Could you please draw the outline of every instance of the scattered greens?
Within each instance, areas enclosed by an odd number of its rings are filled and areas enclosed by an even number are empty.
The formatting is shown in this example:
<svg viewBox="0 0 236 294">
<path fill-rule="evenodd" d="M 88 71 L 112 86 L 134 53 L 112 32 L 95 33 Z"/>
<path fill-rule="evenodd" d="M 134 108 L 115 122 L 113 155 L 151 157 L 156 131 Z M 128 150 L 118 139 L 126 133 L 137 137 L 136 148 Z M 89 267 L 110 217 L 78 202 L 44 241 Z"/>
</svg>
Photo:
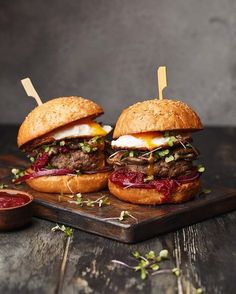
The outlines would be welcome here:
<svg viewBox="0 0 236 294">
<path fill-rule="evenodd" d="M 0 185 L 0 189 L 5 189 L 9 186 L 8 185 L 1 183 Z"/>
<path fill-rule="evenodd" d="M 157 274 L 166 273 L 171 273 L 178 277 L 180 276 L 180 269 L 176 268 L 170 269 L 160 269 L 160 263 L 169 258 L 169 255 L 168 250 L 164 249 L 157 254 L 153 251 L 152 250 L 143 255 L 138 251 L 136 251 L 132 252 L 132 257 L 136 259 L 137 264 L 133 266 L 131 266 L 121 261 L 116 260 L 112 260 L 113 263 L 116 263 L 122 265 L 131 269 L 139 273 L 142 280 L 146 279 L 148 276 Z"/>
<path fill-rule="evenodd" d="M 78 193 L 75 195 L 76 199 L 77 200 L 70 200 L 67 202 L 74 204 L 76 204 L 82 207 L 82 206 L 86 205 L 88 207 L 94 207 L 96 204 L 99 207 L 110 205 L 110 201 L 108 197 L 106 196 L 102 196 L 96 199 L 97 200 L 93 200 L 86 198 L 88 199 L 83 199 L 83 197 L 81 193 Z"/>
<path fill-rule="evenodd" d="M 138 152 L 133 150 L 129 152 L 128 156 L 134 158 L 132 157 L 136 157 L 138 154 Z"/>
<path fill-rule="evenodd" d="M 63 140 L 64 141 L 60 141 L 59 144 L 61 146 L 65 146 L 65 141 Z"/>
<path fill-rule="evenodd" d="M 13 175 L 13 181 L 12 179 L 13 182 L 17 179 L 23 176 L 24 176 L 25 172 L 24 171 L 19 169 L 13 168 L 11 171 Z"/>
<path fill-rule="evenodd" d="M 102 142 L 102 137 L 100 136 L 96 136 L 92 138 L 92 140 L 91 138 L 89 142 L 92 144 L 99 143 L 100 143 L 101 140 Z"/>
<path fill-rule="evenodd" d="M 177 140 L 175 136 L 171 136 L 168 141 L 168 144 L 171 148 L 173 146 L 175 141 Z"/>
<path fill-rule="evenodd" d="M 166 150 L 158 151 L 157 152 L 160 157 L 163 157 L 169 154 L 170 150 L 169 152 L 169 149 L 164 149 Z"/>
<path fill-rule="evenodd" d="M 170 162 L 175 160 L 174 156 L 172 154 L 171 156 L 165 157 L 165 162 L 169 163 Z"/>
<path fill-rule="evenodd" d="M 35 161 L 35 158 L 34 157 L 30 157 L 31 164 L 32 163 L 36 162 Z"/>
<path fill-rule="evenodd" d="M 197 166 L 198 172 L 203 173 L 205 171 L 205 167 L 204 166 L 200 164 L 200 165 Z"/>
<path fill-rule="evenodd" d="M 45 150 L 43 151 L 47 153 L 50 155 L 55 154 L 56 152 L 56 148 L 54 146 L 58 143 L 55 141 L 50 145 L 44 145 L 41 147 Z"/>
<path fill-rule="evenodd" d="M 176 277 L 179 277 L 180 276 L 180 272 L 179 268 L 173 268 L 172 271 L 172 273 L 176 275 Z"/>
<path fill-rule="evenodd" d="M 84 143 L 79 143 L 80 146 L 82 151 L 85 153 L 91 153 L 97 150 L 97 147 L 93 147 L 87 142 L 82 142 Z"/>
<path fill-rule="evenodd" d="M 109 220 L 118 220 L 120 222 L 125 221 L 129 218 L 131 218 L 135 220 L 136 222 L 138 221 L 136 217 L 135 217 L 128 211 L 121 211 L 120 215 L 116 217 L 105 218 L 104 220 L 106 221 Z"/>
<path fill-rule="evenodd" d="M 169 257 L 169 255 L 168 250 L 164 249 L 160 251 L 159 256 L 161 259 L 168 259 Z"/>
<path fill-rule="evenodd" d="M 197 288 L 196 291 L 197 294 L 202 294 L 203 293 L 203 289 L 201 288 Z"/>
<path fill-rule="evenodd" d="M 56 226 L 51 229 L 51 231 L 56 232 L 54 231 L 59 231 L 63 232 L 66 237 L 72 237 L 73 235 L 73 229 L 69 227 L 64 226 L 66 225 L 59 226 L 57 223 Z"/>
<path fill-rule="evenodd" d="M 129 217 L 134 219 L 137 220 L 133 215 L 131 215 L 129 211 L 122 211 L 120 214 L 119 218 L 117 219 L 120 221 L 124 221 L 128 219 Z"/>
<path fill-rule="evenodd" d="M 206 188 L 205 188 L 201 191 L 205 194 L 210 194 L 211 192 L 211 190 Z"/>
<path fill-rule="evenodd" d="M 43 148 L 45 152 L 49 153 L 50 149 L 50 146 L 48 145 L 44 145 Z"/>
</svg>

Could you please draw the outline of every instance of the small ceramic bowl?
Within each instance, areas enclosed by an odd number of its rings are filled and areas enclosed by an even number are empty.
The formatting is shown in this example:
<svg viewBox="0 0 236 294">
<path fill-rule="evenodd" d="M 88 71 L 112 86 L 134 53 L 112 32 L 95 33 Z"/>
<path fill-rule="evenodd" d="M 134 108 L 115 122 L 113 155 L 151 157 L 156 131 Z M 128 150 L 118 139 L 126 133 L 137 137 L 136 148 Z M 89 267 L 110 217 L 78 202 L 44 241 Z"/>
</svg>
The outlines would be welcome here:
<svg viewBox="0 0 236 294">
<path fill-rule="evenodd" d="M 0 189 L 0 231 L 8 231 L 16 229 L 24 226 L 30 223 L 32 219 L 32 206 L 33 196 L 25 192 L 17 190 L 7 189 Z M 10 207 L 2 207 L 4 206 L 8 206 L 13 205 Z M 9 200 L 8 204 L 5 203 Z"/>
</svg>

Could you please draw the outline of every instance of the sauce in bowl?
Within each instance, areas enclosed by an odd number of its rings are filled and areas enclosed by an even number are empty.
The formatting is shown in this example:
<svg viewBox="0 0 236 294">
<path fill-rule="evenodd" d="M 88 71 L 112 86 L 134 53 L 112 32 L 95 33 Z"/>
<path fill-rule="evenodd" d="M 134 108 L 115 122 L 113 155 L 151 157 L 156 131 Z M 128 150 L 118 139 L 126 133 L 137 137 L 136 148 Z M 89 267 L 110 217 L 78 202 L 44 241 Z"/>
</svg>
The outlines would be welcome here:
<svg viewBox="0 0 236 294">
<path fill-rule="evenodd" d="M 10 189 L 0 189 L 0 231 L 8 231 L 16 229 L 24 226 L 30 223 L 32 218 L 33 207 L 32 204 L 33 200 L 33 196 L 26 192 L 18 190 Z"/>
<path fill-rule="evenodd" d="M 0 209 L 16 207 L 21 206 L 29 202 L 30 201 L 29 197 L 24 194 L 19 193 L 15 193 L 15 194 L 4 191 L 0 191 Z"/>
</svg>

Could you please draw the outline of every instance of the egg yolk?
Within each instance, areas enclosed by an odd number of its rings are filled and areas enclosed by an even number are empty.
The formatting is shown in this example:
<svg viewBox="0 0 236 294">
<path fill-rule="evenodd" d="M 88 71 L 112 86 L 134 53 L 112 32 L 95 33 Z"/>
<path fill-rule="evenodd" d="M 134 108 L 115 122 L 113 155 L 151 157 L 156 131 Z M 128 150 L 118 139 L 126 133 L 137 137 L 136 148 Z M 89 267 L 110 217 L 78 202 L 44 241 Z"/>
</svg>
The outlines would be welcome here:
<svg viewBox="0 0 236 294">
<path fill-rule="evenodd" d="M 145 132 L 147 133 L 143 133 L 133 134 L 133 136 L 144 141 L 148 148 L 155 148 L 156 146 L 157 145 L 153 143 L 153 139 L 155 138 L 159 138 L 163 137 L 163 134 L 160 132 Z"/>
<path fill-rule="evenodd" d="M 103 136 L 107 135 L 107 132 L 102 128 L 100 124 L 90 119 L 86 119 L 80 122 L 82 123 L 79 124 L 85 124 L 89 125 L 92 130 L 92 135 L 95 136 Z"/>
</svg>

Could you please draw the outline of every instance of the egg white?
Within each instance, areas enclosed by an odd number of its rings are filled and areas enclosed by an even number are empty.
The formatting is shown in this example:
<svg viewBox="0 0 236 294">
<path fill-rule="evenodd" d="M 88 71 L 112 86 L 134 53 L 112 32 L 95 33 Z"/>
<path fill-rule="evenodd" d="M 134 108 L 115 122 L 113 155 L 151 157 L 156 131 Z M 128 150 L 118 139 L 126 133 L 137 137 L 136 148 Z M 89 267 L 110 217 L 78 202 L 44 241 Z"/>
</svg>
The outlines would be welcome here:
<svg viewBox="0 0 236 294">
<path fill-rule="evenodd" d="M 96 127 L 95 129 L 88 124 L 77 124 L 79 125 L 74 125 L 68 128 L 53 133 L 52 136 L 55 140 L 59 140 L 67 138 L 80 137 L 87 137 L 100 135 L 100 133 L 96 132 Z M 108 134 L 112 129 L 112 127 L 108 125 L 104 125 L 100 127 L 105 131 L 105 134 L 104 135 Z"/>
<path fill-rule="evenodd" d="M 152 139 L 151 141 L 152 147 L 150 148 L 150 141 L 148 142 L 144 139 L 135 137 L 131 135 L 124 135 L 115 140 L 114 139 L 111 143 L 112 147 L 121 148 L 130 148 L 137 149 L 139 148 L 152 149 L 157 148 L 164 145 L 167 145 L 170 138 L 171 137 L 157 137 Z"/>
</svg>

